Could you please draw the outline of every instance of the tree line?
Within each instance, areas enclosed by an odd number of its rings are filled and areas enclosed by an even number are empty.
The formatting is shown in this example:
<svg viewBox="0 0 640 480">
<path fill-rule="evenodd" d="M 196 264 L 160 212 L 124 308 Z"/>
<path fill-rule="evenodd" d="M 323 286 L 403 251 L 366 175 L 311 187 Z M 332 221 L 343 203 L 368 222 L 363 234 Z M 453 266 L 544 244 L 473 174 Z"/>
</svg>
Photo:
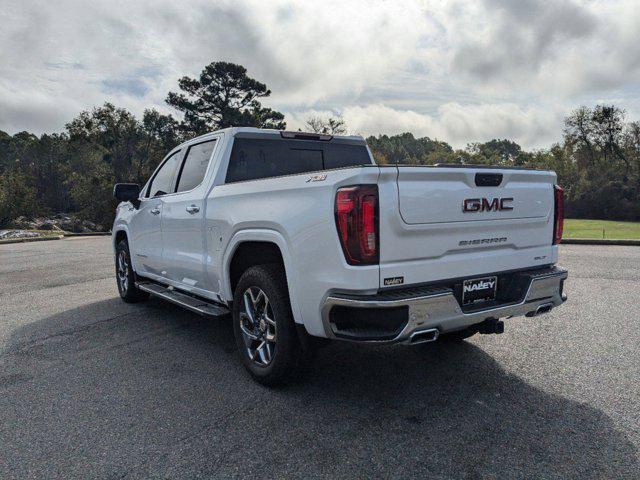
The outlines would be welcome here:
<svg viewBox="0 0 640 480">
<path fill-rule="evenodd" d="M 266 85 L 249 77 L 244 67 L 226 62 L 214 62 L 205 67 L 198 78 L 183 77 L 178 81 L 179 92 L 168 92 L 166 103 L 182 113 L 182 121 L 153 109 L 146 109 L 139 120 L 131 112 L 108 103 L 89 111 L 81 112 L 65 126 L 65 132 L 38 136 L 28 132 L 21 132 L 12 136 L 0 130 L 0 228 L 10 226 L 12 221 L 20 216 L 31 217 L 51 215 L 58 212 L 75 213 L 81 217 L 110 229 L 116 203 L 112 197 L 112 186 L 118 182 L 144 183 L 168 151 L 186 139 L 217 129 L 237 125 L 279 129 L 286 127 L 283 114 L 263 106 L 259 100 L 272 94 Z"/>
<path fill-rule="evenodd" d="M 558 176 L 558 182 L 565 190 L 565 213 L 568 218 L 602 219 L 630 221 L 640 221 L 640 121 L 627 121 L 624 109 L 610 105 L 598 105 L 592 108 L 580 106 L 565 118 L 562 140 L 545 149 L 525 151 L 515 142 L 505 139 L 496 139 L 482 143 L 470 143 L 463 149 L 454 149 L 447 143 L 426 137 L 416 138 L 410 133 L 392 136 L 383 135 L 367 138 L 368 143 L 378 163 L 389 164 L 431 165 L 438 164 L 497 165 L 554 170 Z"/>
<path fill-rule="evenodd" d="M 119 182 L 144 183 L 167 152 L 182 141 L 212 130 L 233 126 L 285 129 L 284 114 L 261 105 L 260 99 L 268 97 L 271 92 L 264 84 L 248 76 L 245 67 L 226 62 L 214 62 L 205 67 L 198 78 L 182 77 L 178 83 L 179 91 L 167 93 L 166 103 L 181 113 L 181 120 L 150 108 L 138 119 L 131 112 L 108 103 L 88 111 L 81 112 L 66 125 L 63 132 L 38 136 L 26 131 L 10 135 L 0 130 L 0 228 L 7 227 L 19 216 L 33 217 L 50 215 L 61 212 L 71 213 L 109 228 L 114 214 L 115 202 L 111 196 L 113 184 Z M 454 149 L 448 143 L 426 137 L 416 138 L 411 134 L 370 136 L 367 140 L 376 161 L 381 164 L 433 165 L 438 164 L 487 164 L 552 169 L 557 172 L 560 184 L 565 188 L 567 216 L 578 218 L 640 220 L 640 122 L 628 121 L 623 110 L 615 106 L 579 107 L 565 119 L 562 141 L 545 149 L 526 151 L 509 139 L 497 139 L 482 143 L 472 143 L 463 149 Z M 347 127 L 341 118 L 310 117 L 305 128 L 315 132 L 339 134 L 346 132 Z"/>
</svg>

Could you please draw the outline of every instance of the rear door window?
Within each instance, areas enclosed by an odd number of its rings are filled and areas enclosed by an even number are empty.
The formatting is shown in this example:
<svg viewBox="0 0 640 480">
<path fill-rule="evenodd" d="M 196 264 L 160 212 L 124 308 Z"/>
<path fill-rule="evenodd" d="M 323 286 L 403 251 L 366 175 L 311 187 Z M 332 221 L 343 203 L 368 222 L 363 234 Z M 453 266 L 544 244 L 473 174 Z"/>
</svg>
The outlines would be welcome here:
<svg viewBox="0 0 640 480">
<path fill-rule="evenodd" d="M 215 146 L 215 139 L 189 146 L 178 179 L 178 183 L 176 192 L 182 192 L 191 190 L 202 183 L 205 174 Z"/>
<path fill-rule="evenodd" d="M 372 163 L 365 145 L 356 145 L 304 140 L 257 139 L 241 138 L 235 138 L 226 178 L 227 183 L 318 171 L 326 169 L 370 164 Z"/>
</svg>

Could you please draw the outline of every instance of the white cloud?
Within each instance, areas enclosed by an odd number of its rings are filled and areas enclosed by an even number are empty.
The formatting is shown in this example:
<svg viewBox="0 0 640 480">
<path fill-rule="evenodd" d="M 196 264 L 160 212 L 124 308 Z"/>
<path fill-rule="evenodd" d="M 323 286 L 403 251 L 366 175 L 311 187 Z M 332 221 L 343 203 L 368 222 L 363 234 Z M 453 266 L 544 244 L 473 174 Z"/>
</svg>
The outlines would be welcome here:
<svg viewBox="0 0 640 480">
<path fill-rule="evenodd" d="M 521 93 L 568 99 L 576 95 L 640 84 L 640 51 L 637 47 L 637 33 L 640 26 L 640 11 L 636 0 L 591 1 L 565 0 L 525 0 L 516 2 L 508 0 L 482 0 L 471 15 L 449 16 L 451 20 L 448 39 L 452 49 L 452 72 L 462 76 L 478 92 L 512 96 Z"/>
<path fill-rule="evenodd" d="M 515 104 L 488 104 L 462 105 L 458 103 L 447 103 L 440 106 L 434 115 L 423 114 L 415 111 L 395 109 L 382 104 L 348 107 L 341 111 L 330 111 L 308 110 L 289 114 L 289 128 L 295 129 L 300 128 L 304 130 L 305 120 L 312 116 L 319 116 L 325 118 L 332 116 L 342 116 L 347 124 L 349 133 L 365 136 L 383 134 L 392 135 L 410 131 L 416 136 L 427 136 L 434 139 L 445 140 L 455 147 L 463 147 L 471 141 L 486 141 L 496 138 L 507 138 L 530 147 L 542 147 L 547 146 L 557 140 L 557 132 L 561 131 L 564 111 L 551 108 L 542 108 L 532 107 L 524 109 Z"/>
<path fill-rule="evenodd" d="M 374 3 L 363 0 L 341 2 L 232 0 L 176 2 L 165 0 L 93 2 L 62 0 L 55 2 L 17 2 L 6 4 L 0 12 L 0 130 L 58 131 L 80 110 L 111 101 L 138 114 L 150 106 L 168 111 L 163 99 L 182 75 L 197 75 L 204 65 L 218 59 L 244 64 L 252 76 L 266 83 L 274 93 L 264 103 L 286 113 L 291 128 L 301 125 L 308 111 L 342 113 L 350 129 L 366 133 L 398 133 L 406 130 L 460 144 L 498 137 L 514 138 L 526 147 L 541 146 L 561 137 L 562 116 L 580 103 L 595 103 L 598 98 L 621 98 L 632 116 L 640 113 L 640 51 L 637 46 L 640 17 L 637 1 L 512 0 L 444 1 L 406 0 Z"/>
<path fill-rule="evenodd" d="M 524 108 L 514 103 L 494 104 L 462 105 L 455 103 L 441 105 L 439 112 L 439 120 L 444 132 L 443 138 L 448 138 L 454 144 L 467 143 L 471 138 L 475 141 L 486 141 L 496 138 L 503 138 L 512 139 L 521 144 L 531 147 L 540 147 L 547 146 L 557 139 L 562 127 L 562 119 L 565 112 L 552 108 L 528 107 Z"/>
</svg>

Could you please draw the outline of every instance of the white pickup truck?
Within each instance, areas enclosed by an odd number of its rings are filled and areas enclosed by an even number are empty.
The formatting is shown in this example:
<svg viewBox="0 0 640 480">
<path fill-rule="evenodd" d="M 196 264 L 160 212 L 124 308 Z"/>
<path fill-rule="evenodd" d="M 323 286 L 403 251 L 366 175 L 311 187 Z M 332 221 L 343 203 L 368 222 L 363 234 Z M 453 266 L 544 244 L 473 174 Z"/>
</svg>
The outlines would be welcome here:
<svg viewBox="0 0 640 480">
<path fill-rule="evenodd" d="M 552 171 L 453 165 L 419 166 L 377 166 L 363 138 L 356 136 L 336 136 L 246 128 L 229 128 L 198 137 L 172 149 L 142 189 L 136 184 L 117 184 L 113 192 L 120 202 L 112 232 L 119 292 L 124 301 L 133 302 L 152 294 L 207 316 L 224 316 L 231 313 L 237 344 L 244 364 L 257 380 L 269 385 L 287 380 L 306 361 L 322 338 L 357 342 L 417 344 L 441 339 L 460 340 L 477 333 L 501 333 L 504 327 L 501 318 L 545 313 L 564 302 L 563 284 L 568 272 L 555 266 L 563 224 L 563 194 Z"/>
</svg>

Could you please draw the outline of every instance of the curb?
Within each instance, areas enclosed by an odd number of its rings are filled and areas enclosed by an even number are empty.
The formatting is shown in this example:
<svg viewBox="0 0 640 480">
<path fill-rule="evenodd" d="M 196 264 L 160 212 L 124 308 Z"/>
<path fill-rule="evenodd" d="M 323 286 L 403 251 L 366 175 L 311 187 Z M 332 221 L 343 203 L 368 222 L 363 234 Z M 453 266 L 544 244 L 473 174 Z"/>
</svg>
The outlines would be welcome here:
<svg viewBox="0 0 640 480">
<path fill-rule="evenodd" d="M 65 237 L 79 237 L 88 236 L 86 237 L 95 236 L 110 236 L 112 232 L 96 232 L 76 233 L 66 232 L 62 235 Z"/>
<path fill-rule="evenodd" d="M 71 237 L 82 237 L 105 236 L 110 236 L 112 232 L 100 232 L 78 233 L 69 233 L 65 232 L 61 234 L 56 236 L 31 237 L 0 240 L 0 245 L 20 243 L 25 243 L 43 241 L 59 240 L 64 238 Z"/>
<path fill-rule="evenodd" d="M 560 244 L 595 245 L 622 246 L 640 246 L 640 240 L 626 239 L 618 239 L 620 240 L 612 239 L 562 239 Z"/>
<path fill-rule="evenodd" d="M 62 234 L 57 236 L 39 237 L 30 237 L 22 238 L 8 239 L 0 240 L 0 245 L 20 243 L 25 243 L 43 241 L 59 240 L 65 237 Z"/>
</svg>

